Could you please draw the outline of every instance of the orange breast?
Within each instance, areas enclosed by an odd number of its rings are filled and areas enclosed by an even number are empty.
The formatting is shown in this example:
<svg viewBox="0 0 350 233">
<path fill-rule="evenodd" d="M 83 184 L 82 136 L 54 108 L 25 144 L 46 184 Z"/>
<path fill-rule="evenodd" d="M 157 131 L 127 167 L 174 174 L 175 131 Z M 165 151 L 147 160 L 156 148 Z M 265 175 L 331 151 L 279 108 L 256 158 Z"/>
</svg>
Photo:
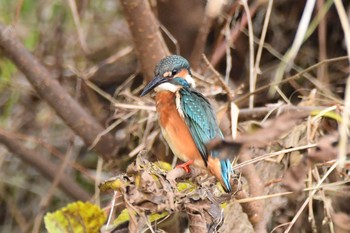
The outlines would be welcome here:
<svg viewBox="0 0 350 233">
<path fill-rule="evenodd" d="M 190 132 L 186 124 L 183 119 L 180 115 L 176 107 L 175 94 L 167 91 L 157 92 L 156 99 L 156 104 L 159 120 L 163 135 L 170 147 L 174 154 L 183 161 L 194 160 L 194 165 L 204 168 L 205 166 L 200 154 L 197 148 Z"/>
</svg>

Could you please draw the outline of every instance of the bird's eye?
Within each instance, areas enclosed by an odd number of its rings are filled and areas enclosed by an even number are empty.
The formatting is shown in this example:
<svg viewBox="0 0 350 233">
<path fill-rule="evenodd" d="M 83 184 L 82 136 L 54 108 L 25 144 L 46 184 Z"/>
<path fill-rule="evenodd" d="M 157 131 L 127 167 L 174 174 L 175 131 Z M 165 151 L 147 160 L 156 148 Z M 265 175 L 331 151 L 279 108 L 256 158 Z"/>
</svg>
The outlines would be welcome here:
<svg viewBox="0 0 350 233">
<path fill-rule="evenodd" d="M 172 72 L 172 76 L 176 75 L 178 71 L 177 69 L 173 69 Z"/>
</svg>

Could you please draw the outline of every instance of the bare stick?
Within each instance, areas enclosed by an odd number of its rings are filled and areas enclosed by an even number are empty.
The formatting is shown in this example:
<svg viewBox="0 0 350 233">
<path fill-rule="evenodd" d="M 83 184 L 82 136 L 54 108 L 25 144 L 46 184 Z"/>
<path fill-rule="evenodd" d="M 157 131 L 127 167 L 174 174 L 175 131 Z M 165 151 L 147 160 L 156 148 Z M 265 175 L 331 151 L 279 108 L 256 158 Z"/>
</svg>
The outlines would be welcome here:
<svg viewBox="0 0 350 233">
<path fill-rule="evenodd" d="M 225 46 L 226 41 L 223 41 L 215 50 L 210 60 L 211 64 L 215 67 L 220 61 L 225 54 L 226 50 L 226 44 Z M 245 28 L 246 27 L 248 22 L 247 16 L 248 15 L 244 14 L 241 20 L 241 22 L 234 27 L 231 32 L 231 42 L 233 45 L 241 33 L 241 30 Z M 254 16 L 257 10 L 260 5 L 257 3 L 260 1 L 256 1 L 252 3 L 252 4 L 249 11 L 252 18 Z"/>
<path fill-rule="evenodd" d="M 241 0 L 242 5 L 243 4 L 247 17 L 248 26 L 249 38 L 249 68 L 250 72 L 249 73 L 249 88 L 250 92 L 254 92 L 256 84 L 256 80 L 255 80 L 253 75 L 254 65 L 254 44 L 253 37 L 254 37 L 253 33 L 253 29 L 251 17 L 247 0 Z M 252 108 L 253 108 L 254 99 L 254 95 L 251 95 L 249 98 L 249 107 Z"/>
<path fill-rule="evenodd" d="M 82 30 L 81 23 L 78 12 L 77 7 L 75 0 L 68 0 L 70 8 L 71 8 L 72 14 L 77 31 L 80 44 L 84 53 L 89 53 L 89 49 L 87 45 L 85 36 Z"/>
</svg>

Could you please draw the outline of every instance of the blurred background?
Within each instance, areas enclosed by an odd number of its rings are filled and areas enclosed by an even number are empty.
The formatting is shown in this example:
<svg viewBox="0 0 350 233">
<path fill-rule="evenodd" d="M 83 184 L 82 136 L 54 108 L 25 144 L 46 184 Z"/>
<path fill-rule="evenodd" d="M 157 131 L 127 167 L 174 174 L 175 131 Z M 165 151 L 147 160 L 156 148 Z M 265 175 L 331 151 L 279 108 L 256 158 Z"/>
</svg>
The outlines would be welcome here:
<svg viewBox="0 0 350 233">
<path fill-rule="evenodd" d="M 66 161 L 64 172 L 88 194 L 95 197 L 99 196 L 96 186 L 99 182 L 125 171 L 127 166 L 141 151 L 150 150 L 147 156 L 152 161 L 160 160 L 173 163 L 171 152 L 160 136 L 152 97 L 140 99 L 139 94 L 148 78 L 143 75 L 128 26 L 120 2 L 116 0 L 0 0 L 0 22 L 5 25 L 12 25 L 19 39 L 50 72 L 57 81 L 105 128 L 110 127 L 109 131 L 119 143 L 117 159 L 103 163 L 96 152 L 90 149 L 37 93 L 23 74 L 0 50 L 0 129 L 30 151 L 58 166 Z M 241 110 L 249 107 L 249 97 L 241 98 L 249 92 L 250 58 L 247 15 L 240 1 L 227 0 L 218 14 L 208 18 L 207 0 L 149 0 L 151 8 L 159 23 L 165 41 L 171 53 L 181 54 L 191 62 L 199 90 L 212 101 L 219 114 L 221 126 L 226 135 L 231 135 L 230 113 L 225 107 L 230 98 L 218 83 L 215 74 L 203 57 L 202 52 L 211 64 L 222 76 L 234 94 L 233 100 Z M 41 232 L 44 228 L 40 221 L 40 214 L 57 209 L 75 199 L 58 189 L 52 189 L 54 183 L 38 171 L 35 164 L 31 164 L 0 144 L 0 232 L 32 232 L 34 227 Z M 281 94 L 268 94 L 268 88 L 256 93 L 253 106 L 260 107 L 281 102 L 296 105 L 313 95 L 314 106 L 327 106 L 340 103 L 344 96 L 346 78 L 349 74 L 349 66 L 346 58 L 338 61 L 321 65 L 304 73 L 302 78 L 294 79 L 280 85 Z M 336 8 L 330 0 L 317 0 L 302 46 L 284 73 L 283 78 L 290 77 L 323 60 L 347 56 L 344 34 Z M 280 0 L 273 2 L 257 75 L 256 89 L 277 80 L 275 74 L 285 54 L 292 46 L 306 4 L 305 0 Z M 268 4 L 267 0 L 248 0 L 254 37 L 255 56 L 258 49 Z M 198 55 L 194 51 L 200 29 L 208 31 Z M 350 1 L 342 1 L 349 17 Z M 107 203 L 111 196 L 101 196 L 102 203 Z M 283 213 L 290 217 L 292 213 Z"/>
</svg>

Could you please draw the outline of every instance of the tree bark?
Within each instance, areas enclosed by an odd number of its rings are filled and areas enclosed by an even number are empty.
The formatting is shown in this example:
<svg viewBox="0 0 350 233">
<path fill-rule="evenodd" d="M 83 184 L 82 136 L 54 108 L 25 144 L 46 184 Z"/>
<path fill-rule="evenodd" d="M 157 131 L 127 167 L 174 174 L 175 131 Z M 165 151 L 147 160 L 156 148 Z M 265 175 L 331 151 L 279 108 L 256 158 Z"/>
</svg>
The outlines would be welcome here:
<svg viewBox="0 0 350 233">
<path fill-rule="evenodd" d="M 148 1 L 140 0 L 121 0 L 122 5 L 126 20 L 127 20 L 133 39 L 136 52 L 141 65 L 145 80 L 150 81 L 153 77 L 153 72 L 156 64 L 163 58 L 170 54 L 159 30 L 158 23 L 153 14 L 150 6 Z"/>
</svg>

